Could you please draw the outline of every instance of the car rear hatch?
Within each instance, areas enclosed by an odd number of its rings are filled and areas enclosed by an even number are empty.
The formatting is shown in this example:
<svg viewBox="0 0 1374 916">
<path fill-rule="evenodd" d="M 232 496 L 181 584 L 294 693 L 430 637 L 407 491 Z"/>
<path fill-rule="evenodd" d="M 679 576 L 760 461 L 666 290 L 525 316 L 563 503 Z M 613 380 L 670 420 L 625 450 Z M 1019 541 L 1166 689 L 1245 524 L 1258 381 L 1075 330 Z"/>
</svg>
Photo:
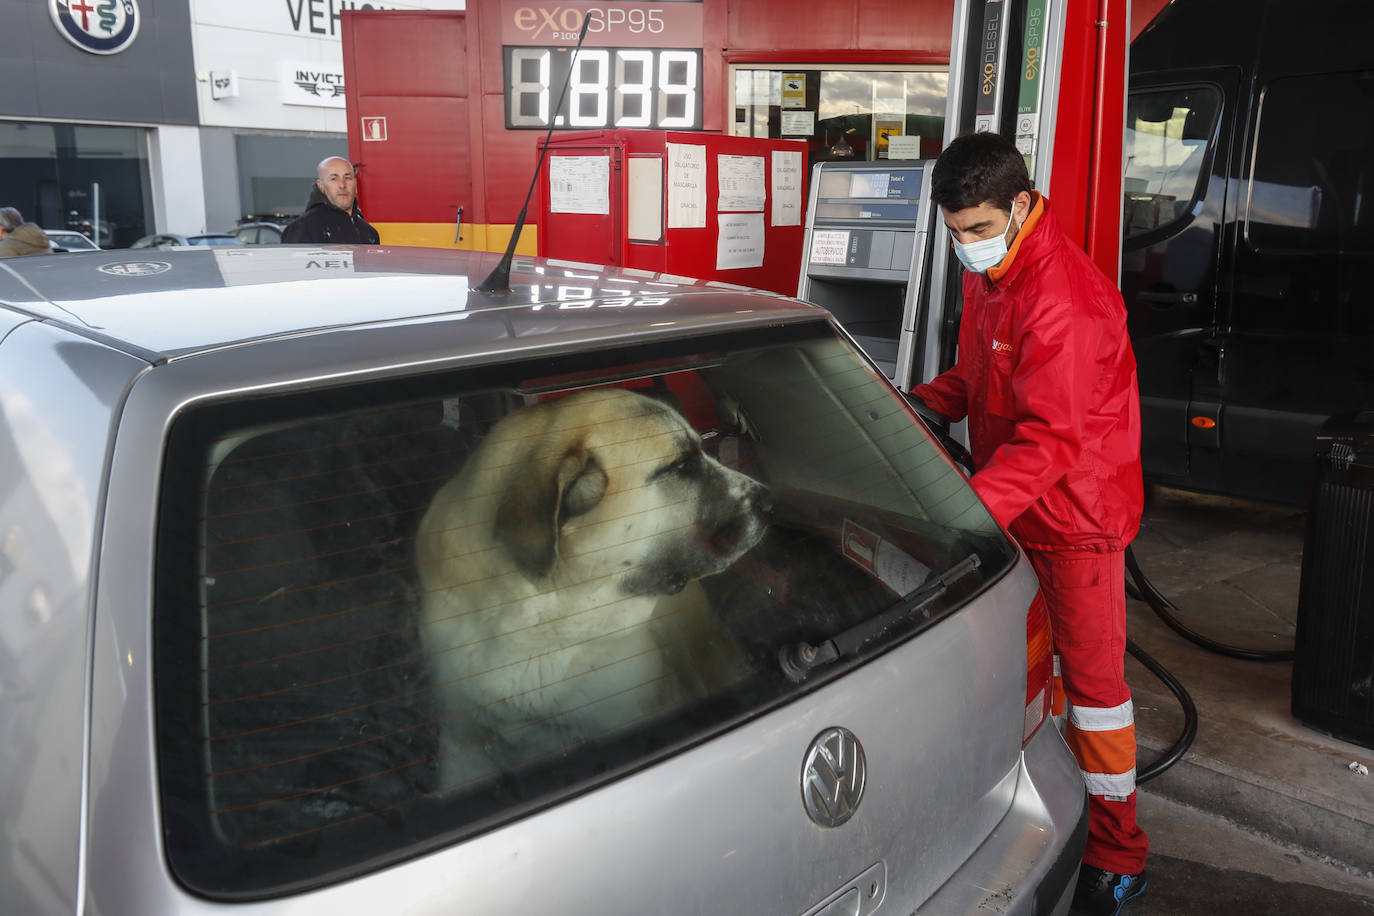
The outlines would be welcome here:
<svg viewBox="0 0 1374 916">
<path fill-rule="evenodd" d="M 910 912 L 937 891 L 995 831 L 1017 793 L 1027 701 L 1026 621 L 1035 580 L 955 468 L 888 383 L 824 320 L 604 345 L 582 352 L 309 386 L 284 393 L 187 398 L 171 430 L 161 484 L 154 629 L 160 791 L 167 861 L 190 906 L 217 901 L 438 911 L 804 913 L 830 903 L 857 914 L 883 903 Z M 503 534 L 508 506 L 553 513 L 551 554 L 534 562 Z M 616 563 L 603 573 L 615 586 L 590 605 L 563 564 L 588 556 L 591 522 L 619 535 L 595 542 Z M 555 462 L 488 471 L 538 454 L 573 404 L 593 412 Z M 658 432 L 627 443 L 616 430 L 651 426 Z M 586 627 L 541 619 L 557 606 Z M 663 534 L 670 515 L 686 540 Z M 552 504 L 538 497 L 552 475 Z"/>
</svg>

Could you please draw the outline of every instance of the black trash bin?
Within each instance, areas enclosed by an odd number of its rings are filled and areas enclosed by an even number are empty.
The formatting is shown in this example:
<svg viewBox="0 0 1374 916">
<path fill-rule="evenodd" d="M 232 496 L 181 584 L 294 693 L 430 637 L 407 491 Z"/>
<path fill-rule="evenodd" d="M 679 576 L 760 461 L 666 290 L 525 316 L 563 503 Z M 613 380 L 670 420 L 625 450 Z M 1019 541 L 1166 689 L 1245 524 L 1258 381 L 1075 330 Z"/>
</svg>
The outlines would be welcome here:
<svg viewBox="0 0 1374 916">
<path fill-rule="evenodd" d="M 1301 577 L 1292 686 L 1292 713 L 1308 726 L 1366 747 L 1374 747 L 1374 409 L 1332 418 L 1316 435 Z"/>
</svg>

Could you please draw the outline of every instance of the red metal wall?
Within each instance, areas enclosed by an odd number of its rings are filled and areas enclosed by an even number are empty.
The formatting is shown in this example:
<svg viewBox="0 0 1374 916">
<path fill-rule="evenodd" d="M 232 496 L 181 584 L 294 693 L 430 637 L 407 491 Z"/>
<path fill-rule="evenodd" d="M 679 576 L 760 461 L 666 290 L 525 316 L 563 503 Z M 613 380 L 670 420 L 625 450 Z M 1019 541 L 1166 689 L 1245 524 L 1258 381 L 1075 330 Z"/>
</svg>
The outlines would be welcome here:
<svg viewBox="0 0 1374 916">
<path fill-rule="evenodd" d="M 835 63 L 872 61 L 948 63 L 954 0 L 837 0 L 833 2 L 800 4 L 783 0 L 744 0 L 730 4 L 727 10 L 725 44 L 728 59 L 773 59 L 800 62 L 822 60 Z M 742 57 L 762 52 L 769 57 Z"/>
<path fill-rule="evenodd" d="M 504 18 L 521 10 L 587 8 L 581 0 L 542 4 L 535 0 L 480 0 L 461 12 L 419 11 L 350 11 L 343 14 L 345 71 L 349 94 L 349 148 L 354 161 L 363 162 L 359 199 L 370 220 L 399 224 L 388 237 L 401 237 L 400 224 L 453 224 L 456 206 L 463 206 L 468 235 L 459 247 L 503 249 L 533 176 L 542 131 L 505 129 L 502 46 Z M 792 0 L 702 0 L 703 128 L 709 132 L 725 130 L 725 79 L 732 62 L 823 62 L 828 64 L 947 63 L 953 0 L 839 0 L 822 4 L 798 4 Z M 383 143 L 362 141 L 359 104 L 366 98 L 392 110 L 403 135 Z M 520 251 L 533 252 L 533 231 L 530 242 L 521 241 Z"/>
<path fill-rule="evenodd" d="M 469 177 L 472 166 L 466 127 L 469 122 L 466 26 L 462 13 L 437 15 L 426 12 L 394 11 L 368 19 L 368 28 L 346 28 L 342 34 L 346 87 L 358 86 L 348 122 L 348 144 L 353 161 L 359 164 L 359 204 L 371 221 L 453 222 L 456 209 L 471 197 Z M 387 140 L 363 140 L 361 117 L 386 116 Z M 425 181 L 415 181 L 416 168 L 423 169 Z M 360 67 L 365 67 L 366 78 L 354 79 Z M 448 124 L 462 126 L 456 130 L 443 129 Z M 416 66 L 417 59 L 425 62 L 423 69 Z"/>
<path fill-rule="evenodd" d="M 809 175 L 805 167 L 805 147 L 797 141 L 726 136 L 702 132 L 612 130 L 553 137 L 549 155 L 607 155 L 610 160 L 610 214 L 551 213 L 547 199 L 541 199 L 539 209 L 540 253 L 546 257 L 617 265 L 737 284 L 795 296 L 800 272 L 805 225 L 773 225 L 772 216 L 771 154 L 776 151 L 801 154 L 803 164 L 799 190 L 801 204 L 805 205 Z M 638 242 L 627 240 L 628 176 L 623 162 L 634 154 L 657 158 L 665 213 L 668 196 L 665 155 L 668 143 L 702 146 L 705 160 L 703 183 L 706 194 L 705 226 L 689 228 L 665 226 L 660 242 Z M 764 262 L 758 267 L 716 269 L 719 207 L 718 156 L 756 156 L 764 159 Z M 548 186 L 549 167 L 547 158 L 540 179 L 540 189 Z"/>
</svg>

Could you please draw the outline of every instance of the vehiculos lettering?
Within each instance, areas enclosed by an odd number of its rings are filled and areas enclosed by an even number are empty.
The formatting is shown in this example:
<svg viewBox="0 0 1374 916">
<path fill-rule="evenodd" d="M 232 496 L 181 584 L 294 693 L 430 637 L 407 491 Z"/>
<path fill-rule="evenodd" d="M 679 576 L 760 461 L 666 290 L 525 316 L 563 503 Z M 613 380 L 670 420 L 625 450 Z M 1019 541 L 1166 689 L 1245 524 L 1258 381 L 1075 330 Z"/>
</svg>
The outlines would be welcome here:
<svg viewBox="0 0 1374 916">
<path fill-rule="evenodd" d="M 307 31 L 316 34 L 336 36 L 340 33 L 340 23 L 341 15 L 344 10 L 378 10 L 388 8 L 379 3 L 361 2 L 354 0 L 286 0 L 287 10 L 292 22 L 293 29 L 298 32 Z"/>
</svg>

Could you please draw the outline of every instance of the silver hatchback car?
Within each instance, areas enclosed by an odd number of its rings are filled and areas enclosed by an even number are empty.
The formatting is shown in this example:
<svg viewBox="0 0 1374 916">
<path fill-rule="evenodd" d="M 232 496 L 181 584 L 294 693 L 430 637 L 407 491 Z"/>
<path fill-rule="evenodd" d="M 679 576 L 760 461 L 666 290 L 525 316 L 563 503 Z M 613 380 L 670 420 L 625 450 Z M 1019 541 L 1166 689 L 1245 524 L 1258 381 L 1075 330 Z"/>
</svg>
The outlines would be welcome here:
<svg viewBox="0 0 1374 916">
<path fill-rule="evenodd" d="M 1087 829 L 1084 782 L 1048 714 L 1051 671 L 1048 623 L 1031 569 L 906 403 L 822 309 L 719 283 L 529 259 L 517 260 L 510 292 L 475 293 L 495 255 L 415 249 L 247 247 L 20 259 L 0 264 L 0 873 L 6 912 L 29 914 L 302 913 L 813 914 L 1064 913 Z"/>
</svg>

